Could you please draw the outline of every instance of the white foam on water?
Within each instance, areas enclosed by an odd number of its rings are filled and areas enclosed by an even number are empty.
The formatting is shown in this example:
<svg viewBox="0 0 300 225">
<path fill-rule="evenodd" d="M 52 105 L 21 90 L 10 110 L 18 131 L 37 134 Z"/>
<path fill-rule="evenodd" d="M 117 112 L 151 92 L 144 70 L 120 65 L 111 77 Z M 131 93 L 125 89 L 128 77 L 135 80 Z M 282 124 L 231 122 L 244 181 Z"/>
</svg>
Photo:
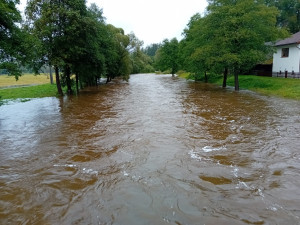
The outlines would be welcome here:
<svg viewBox="0 0 300 225">
<path fill-rule="evenodd" d="M 239 169 L 235 167 L 233 171 L 233 175 L 236 177 L 238 177 L 238 173 Z"/>
<path fill-rule="evenodd" d="M 83 173 L 87 174 L 98 175 L 98 171 L 96 171 L 92 169 L 83 168 L 82 171 Z"/>
<path fill-rule="evenodd" d="M 221 147 L 216 147 L 218 148 L 210 146 L 206 146 L 202 148 L 203 151 L 207 153 L 207 152 L 218 151 L 223 150 L 227 150 L 227 148 L 223 146 Z"/>
<path fill-rule="evenodd" d="M 251 188 L 244 182 L 239 181 L 239 183 L 238 183 L 236 188 L 238 189 L 239 188 L 245 188 L 247 190 L 251 190 Z"/>
<path fill-rule="evenodd" d="M 73 168 L 78 166 L 74 164 L 61 164 L 63 165 L 57 164 L 52 165 L 55 167 L 68 167 Z"/>
<path fill-rule="evenodd" d="M 198 153 L 193 150 L 190 150 L 188 154 L 189 154 L 192 159 L 195 159 L 201 161 L 202 157 L 201 157 L 197 154 Z"/>
<path fill-rule="evenodd" d="M 125 171 L 123 171 L 123 175 L 125 176 L 129 176 L 129 174 Z"/>
</svg>

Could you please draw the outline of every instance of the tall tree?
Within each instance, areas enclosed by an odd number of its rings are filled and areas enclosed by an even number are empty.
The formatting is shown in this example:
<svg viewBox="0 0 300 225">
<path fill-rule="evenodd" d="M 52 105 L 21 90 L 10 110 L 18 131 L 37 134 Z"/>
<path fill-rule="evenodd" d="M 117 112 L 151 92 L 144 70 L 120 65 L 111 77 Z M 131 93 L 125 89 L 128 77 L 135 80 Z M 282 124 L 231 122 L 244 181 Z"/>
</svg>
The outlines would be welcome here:
<svg viewBox="0 0 300 225">
<path fill-rule="evenodd" d="M 121 77 L 125 80 L 128 81 L 130 73 L 132 70 L 131 62 L 130 57 L 128 50 L 130 43 L 130 38 L 127 34 L 126 36 L 122 28 L 117 28 L 112 25 L 108 25 L 109 33 L 112 42 L 107 51 L 106 58 L 107 58 L 106 63 L 106 67 L 107 69 L 106 74 L 107 78 L 107 82 L 109 82 L 116 77 Z"/>
<path fill-rule="evenodd" d="M 216 49 L 212 46 L 217 46 L 218 50 L 222 53 L 220 60 L 221 67 L 231 70 L 234 74 L 235 80 L 235 90 L 239 90 L 238 74 L 247 70 L 252 67 L 258 62 L 262 61 L 272 50 L 271 46 L 265 44 L 266 42 L 275 41 L 278 36 L 278 30 L 275 26 L 278 13 L 277 9 L 273 7 L 267 7 L 262 1 L 256 0 L 209 0 L 208 13 L 205 20 L 205 33 L 204 35 L 212 48 Z"/>
<path fill-rule="evenodd" d="M 155 57 L 156 62 L 156 66 L 161 70 L 166 70 L 170 69 L 171 71 L 172 77 L 178 71 L 179 65 L 179 44 L 177 39 L 175 38 L 174 38 L 171 40 L 165 39 L 162 44 L 161 48 L 156 52 L 156 59 Z"/>
<path fill-rule="evenodd" d="M 147 55 L 151 57 L 154 57 L 156 53 L 156 52 L 161 46 L 161 44 L 157 43 L 153 43 L 155 44 L 151 44 L 142 49 L 143 52 Z"/>
<path fill-rule="evenodd" d="M 58 93 L 63 96 L 60 80 L 59 70 L 63 65 L 63 61 L 60 50 L 59 45 L 60 40 L 63 35 L 63 22 L 62 13 L 63 11 L 59 0 L 30 0 L 27 2 L 26 13 L 26 26 L 29 32 L 40 40 L 42 47 L 37 61 L 39 61 L 41 66 L 45 64 L 53 65 L 55 69 L 56 82 Z"/>
<path fill-rule="evenodd" d="M 132 73 L 134 74 L 141 73 L 145 73 L 152 72 L 155 70 L 154 69 L 151 64 L 152 64 L 152 60 L 151 57 L 145 54 L 142 49 L 143 43 L 143 41 L 141 41 L 136 37 L 134 33 L 130 33 L 129 36 L 130 40 L 130 44 L 128 49 L 129 51 L 132 64 Z"/>
<path fill-rule="evenodd" d="M 68 93 L 72 94 L 71 81 L 70 77 L 72 65 L 74 64 L 73 58 L 84 50 L 81 37 L 80 36 L 82 29 L 82 20 L 86 12 L 86 7 L 85 0 L 29 0 L 26 10 L 27 22 L 27 27 L 30 32 L 38 38 L 42 44 L 42 50 L 39 59 L 40 57 L 41 64 L 45 64 L 54 65 L 56 74 L 56 82 L 59 95 L 63 95 L 61 87 L 59 70 L 64 71 L 63 76 L 68 89 Z"/>
<path fill-rule="evenodd" d="M 209 47 L 209 43 L 207 39 L 204 34 L 205 34 L 205 18 L 202 18 L 200 14 L 196 14 L 192 16 L 186 28 L 183 33 L 184 39 L 180 43 L 180 59 L 182 67 L 186 70 L 194 74 L 195 80 L 200 79 L 199 73 L 203 73 L 206 81 L 207 81 L 207 71 L 212 71 L 215 65 L 209 62 L 216 58 L 213 53 L 219 53 L 219 51 L 212 51 L 211 48 L 212 46 Z"/>
<path fill-rule="evenodd" d="M 273 6 L 277 7 L 280 13 L 277 17 L 277 26 L 281 27 L 286 28 L 292 33 L 295 33 L 299 32 L 300 28 L 300 1 L 298 0 L 265 0 L 265 4 L 269 6 Z"/>
<path fill-rule="evenodd" d="M 92 85 L 97 85 L 98 80 L 105 72 L 105 54 L 110 42 L 107 29 L 103 15 L 102 9 L 99 9 L 95 4 L 91 4 L 91 6 L 87 9 L 87 13 L 82 20 L 79 20 L 79 27 L 77 28 L 78 34 L 74 41 L 78 47 L 76 54 L 71 56 L 72 62 L 72 69 L 76 76 L 76 88 L 78 93 L 79 85 L 80 81 L 81 87 L 85 85 L 91 86 Z"/>
<path fill-rule="evenodd" d="M 25 65 L 28 60 L 27 55 L 31 50 L 32 45 L 31 38 L 20 26 L 22 19 L 20 13 L 16 8 L 16 4 L 19 4 L 19 0 L 1 0 L 0 3 L 0 69 L 6 69 L 9 75 L 14 75 L 17 80 L 21 73 L 20 67 Z"/>
</svg>

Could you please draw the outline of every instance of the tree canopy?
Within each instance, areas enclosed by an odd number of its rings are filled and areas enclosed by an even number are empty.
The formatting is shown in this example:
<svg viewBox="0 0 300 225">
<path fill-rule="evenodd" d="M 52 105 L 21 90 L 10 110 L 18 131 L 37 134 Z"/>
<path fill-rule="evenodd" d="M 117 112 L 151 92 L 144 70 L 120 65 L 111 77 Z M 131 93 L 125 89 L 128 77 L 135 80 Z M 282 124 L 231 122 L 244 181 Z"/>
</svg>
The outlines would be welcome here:
<svg viewBox="0 0 300 225">
<path fill-rule="evenodd" d="M 164 71 L 169 69 L 171 70 L 171 74 L 173 75 L 178 71 L 179 67 L 179 44 L 178 39 L 174 38 L 171 40 L 165 39 L 162 44 L 160 48 L 156 51 L 156 57 L 155 55 L 156 63 L 156 67 L 161 70 Z"/>
<path fill-rule="evenodd" d="M 20 26 L 22 19 L 20 13 L 16 8 L 16 4 L 18 4 L 20 0 L 1 0 L 0 3 L 0 69 L 5 69 L 11 75 L 15 75 L 16 79 L 22 74 L 20 68 L 25 65 L 27 60 L 29 60 L 30 53 L 32 45 L 30 44 L 32 43 L 30 38 L 24 30 Z"/>
<path fill-rule="evenodd" d="M 266 4 L 263 0 L 208 0 L 209 4 L 207 8 L 206 13 L 203 17 L 199 14 L 192 16 L 186 28 L 183 33 L 184 37 L 179 45 L 180 59 L 180 67 L 195 74 L 204 73 L 206 78 L 206 72 L 211 72 L 224 73 L 224 81 L 223 86 L 226 86 L 227 73 L 230 72 L 234 74 L 235 78 L 235 89 L 239 91 L 238 74 L 247 71 L 256 64 L 265 60 L 268 55 L 272 53 L 273 49 L 270 43 L 275 41 L 282 33 L 281 28 L 276 27 L 277 19 L 279 12 L 277 8 Z M 158 51 L 158 59 L 157 63 L 162 66 L 170 65 L 171 59 L 177 61 L 179 57 L 170 57 L 175 55 L 169 51 L 170 42 L 165 41 L 162 46 Z"/>
<path fill-rule="evenodd" d="M 123 28 L 117 28 L 110 24 L 106 24 L 103 15 L 103 11 L 93 4 L 88 8 L 85 0 L 29 0 L 26 10 L 26 26 L 29 33 L 38 38 L 42 47 L 36 60 L 35 65 L 49 64 L 55 67 L 57 84 L 59 93 L 62 94 L 60 86 L 60 82 L 68 87 L 68 93 L 72 93 L 71 73 L 76 75 L 76 89 L 86 85 L 97 85 L 99 79 L 103 76 L 107 77 L 107 82 L 117 77 L 121 77 L 127 81 L 133 68 L 130 56 L 130 52 L 131 36 L 125 34 Z"/>
<path fill-rule="evenodd" d="M 284 28 L 287 28 L 292 34 L 295 33 L 299 32 L 300 28 L 300 1 L 298 0 L 265 0 L 265 4 L 269 6 L 273 6 L 279 9 L 279 14 L 277 17 L 277 26 Z"/>
</svg>

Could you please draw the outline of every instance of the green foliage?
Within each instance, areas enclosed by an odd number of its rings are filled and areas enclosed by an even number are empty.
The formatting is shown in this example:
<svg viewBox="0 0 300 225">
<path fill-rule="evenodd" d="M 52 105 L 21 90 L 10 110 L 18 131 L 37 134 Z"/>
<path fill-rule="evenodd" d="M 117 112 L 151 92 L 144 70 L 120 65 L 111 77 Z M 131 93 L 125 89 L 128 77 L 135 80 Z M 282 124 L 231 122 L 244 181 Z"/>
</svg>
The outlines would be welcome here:
<svg viewBox="0 0 300 225">
<path fill-rule="evenodd" d="M 179 44 L 177 39 L 173 38 L 172 40 L 165 39 L 163 42 L 161 47 L 156 51 L 155 60 L 155 65 L 156 69 L 164 71 L 169 69 L 171 70 L 171 74 L 173 75 L 178 71 L 179 67 Z"/>
<path fill-rule="evenodd" d="M 109 81 L 114 78 L 117 77 L 121 77 L 125 80 L 127 81 L 129 79 L 129 75 L 132 69 L 132 67 L 130 57 L 128 50 L 130 47 L 130 38 L 129 36 L 124 34 L 124 30 L 120 28 L 117 28 L 112 25 L 108 25 L 108 29 L 109 35 L 112 41 L 110 46 L 107 50 L 107 52 L 106 59 L 107 57 L 106 63 L 107 73 L 106 71 L 107 81 Z"/>
<path fill-rule="evenodd" d="M 145 73 L 154 72 L 154 69 L 152 65 L 153 63 L 153 61 L 150 56 L 146 55 L 142 49 L 143 42 L 139 40 L 138 39 L 134 34 L 135 33 L 131 33 L 129 36 L 130 38 L 130 51 L 129 49 L 132 66 L 132 73 L 134 74 L 141 73 Z"/>
<path fill-rule="evenodd" d="M 129 36 L 124 34 L 124 31 L 111 25 L 107 25 L 103 16 L 103 11 L 94 4 L 87 8 L 85 0 L 29 0 L 26 10 L 27 20 L 26 22 L 28 31 L 39 40 L 41 46 L 35 61 L 35 65 L 40 66 L 46 64 L 53 65 L 56 69 L 57 73 L 62 72 L 56 78 L 62 77 L 62 84 L 68 86 L 68 93 L 72 93 L 72 83 L 70 78 L 71 74 L 76 74 L 76 88 L 85 86 L 96 85 L 101 76 L 106 76 L 109 82 L 113 78 L 121 76 L 128 81 L 132 66 L 129 55 Z M 57 82 L 58 91 L 61 83 Z"/>
<path fill-rule="evenodd" d="M 234 1 L 217 0 L 207 8 L 210 12 L 205 21 L 210 28 L 207 34 L 211 39 L 213 44 L 217 46 L 222 51 L 221 62 L 233 70 L 238 71 L 243 71 L 247 70 L 260 61 L 264 60 L 266 55 L 273 50 L 269 46 L 265 44 L 266 42 L 275 41 L 277 37 L 277 30 L 275 27 L 277 11 L 275 8 L 269 7 L 256 1 L 242 0 Z M 221 6 L 215 6 L 216 3 L 221 4 Z"/>
<path fill-rule="evenodd" d="M 20 4 L 18 0 L 1 0 L 0 3 L 0 69 L 5 69 L 9 75 L 13 75 L 17 79 L 21 75 L 21 71 L 20 67 L 25 65 L 29 59 L 26 55 L 30 55 L 32 45 L 30 43 L 30 38 L 24 30 L 20 28 L 21 18 L 20 12 L 16 8 L 16 4 Z"/>
<path fill-rule="evenodd" d="M 106 72 L 105 60 L 107 52 L 107 46 L 109 46 L 108 42 L 111 42 L 109 36 L 102 14 L 102 10 L 98 8 L 94 3 L 83 14 L 78 21 L 78 28 L 77 26 L 78 35 L 72 43 L 77 45 L 77 50 L 75 49 L 76 52 L 70 56 L 70 61 L 72 70 L 78 77 L 82 85 L 97 85 L 97 80 Z"/>
<path fill-rule="evenodd" d="M 161 46 L 161 44 L 152 44 L 148 46 L 145 46 L 147 47 L 141 50 L 147 55 L 154 58 L 155 55 L 157 51 Z"/>
<path fill-rule="evenodd" d="M 191 18 L 187 29 L 184 31 L 185 37 L 181 44 L 181 52 L 184 57 L 183 64 L 185 69 L 196 74 L 208 72 L 218 73 L 222 73 L 225 69 L 230 71 L 236 75 L 235 84 L 236 90 L 238 90 L 238 74 L 251 68 L 257 63 L 264 60 L 268 54 L 272 53 L 273 49 L 270 45 L 264 43 L 275 41 L 278 37 L 280 33 L 276 27 L 276 15 L 279 13 L 275 7 L 268 7 L 260 1 L 250 0 L 209 0 L 209 5 L 207 8 L 207 14 L 202 18 L 197 14 Z"/>
<path fill-rule="evenodd" d="M 273 6 L 277 7 L 280 13 L 277 18 L 277 26 L 284 28 L 287 28 L 291 33 L 295 33 L 299 32 L 300 28 L 300 1 L 298 0 L 264 0 L 266 5 L 271 6 Z"/>
<path fill-rule="evenodd" d="M 183 70 L 179 70 L 176 74 L 179 76 L 177 77 L 188 79 L 188 77 L 189 77 L 191 73 L 189 72 L 187 72 Z"/>
<path fill-rule="evenodd" d="M 287 98 L 292 99 L 300 100 L 300 80 L 298 79 L 289 79 L 281 78 L 267 77 L 263 77 L 251 75 L 240 75 L 240 86 L 242 89 L 246 89 L 255 91 L 262 94 L 275 96 Z M 234 86 L 234 77 L 230 76 L 228 80 L 228 85 L 233 86 Z M 222 79 L 220 79 L 213 82 L 214 83 L 220 84 L 222 83 Z"/>
</svg>

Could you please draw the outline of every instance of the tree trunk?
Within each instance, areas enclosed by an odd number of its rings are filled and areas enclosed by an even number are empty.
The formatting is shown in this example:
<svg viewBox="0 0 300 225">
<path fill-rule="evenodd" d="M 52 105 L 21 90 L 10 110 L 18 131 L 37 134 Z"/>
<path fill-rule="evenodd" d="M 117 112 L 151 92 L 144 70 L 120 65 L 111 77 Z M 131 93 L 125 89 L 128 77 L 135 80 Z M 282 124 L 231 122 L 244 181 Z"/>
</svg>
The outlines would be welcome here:
<svg viewBox="0 0 300 225">
<path fill-rule="evenodd" d="M 226 67 L 223 74 L 223 86 L 221 87 L 226 88 L 227 84 L 228 70 L 228 68 Z"/>
<path fill-rule="evenodd" d="M 83 84 L 81 78 L 80 80 L 78 76 L 80 89 L 83 89 Z"/>
<path fill-rule="evenodd" d="M 80 93 L 79 92 L 79 79 L 78 74 L 74 75 L 76 76 L 76 94 Z"/>
<path fill-rule="evenodd" d="M 56 80 L 57 90 L 59 95 L 62 96 L 63 96 L 63 92 L 61 86 L 59 74 L 59 69 L 56 65 L 55 68 Z"/>
<path fill-rule="evenodd" d="M 106 84 L 110 82 L 112 79 L 112 77 L 108 75 L 107 74 L 107 79 Z"/>
<path fill-rule="evenodd" d="M 234 72 L 235 84 L 235 91 L 239 91 L 239 82 L 238 75 L 238 71 L 236 71 Z"/>
<path fill-rule="evenodd" d="M 205 83 L 208 83 L 207 71 L 206 73 L 206 70 L 204 76 L 205 74 Z"/>
<path fill-rule="evenodd" d="M 67 93 L 71 95 L 72 94 L 73 94 L 72 88 L 71 85 L 71 80 L 70 78 L 71 74 L 71 70 L 69 66 L 66 66 L 65 71 L 66 80 L 67 88 Z"/>
<path fill-rule="evenodd" d="M 53 66 L 49 65 L 49 69 L 50 79 L 50 83 L 53 84 L 53 80 L 52 67 Z"/>
</svg>

